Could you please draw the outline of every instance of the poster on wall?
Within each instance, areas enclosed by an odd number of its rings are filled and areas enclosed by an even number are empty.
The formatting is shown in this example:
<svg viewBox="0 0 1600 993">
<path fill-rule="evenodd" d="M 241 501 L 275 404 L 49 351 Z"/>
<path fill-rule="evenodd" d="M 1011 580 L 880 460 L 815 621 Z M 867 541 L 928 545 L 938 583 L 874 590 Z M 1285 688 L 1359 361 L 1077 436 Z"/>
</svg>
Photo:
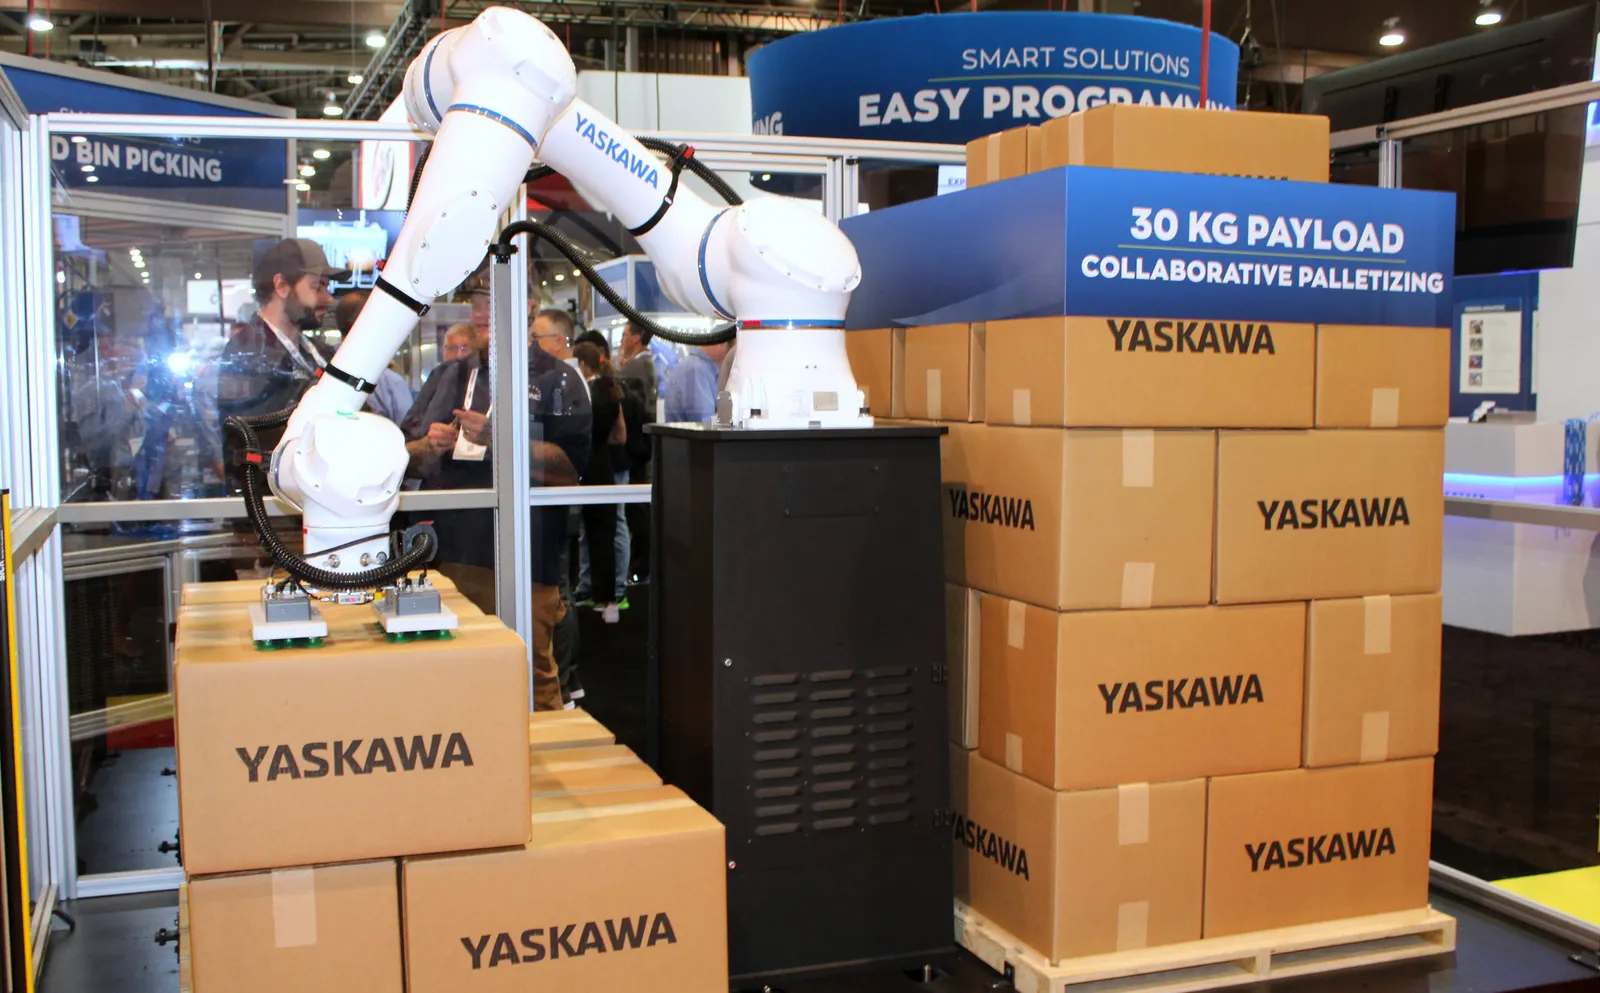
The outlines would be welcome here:
<svg viewBox="0 0 1600 993">
<path fill-rule="evenodd" d="M 1498 304 L 1482 307 L 1467 307 L 1461 315 L 1459 389 L 1461 393 L 1490 394 L 1515 394 L 1521 390 L 1522 362 L 1522 312 Z"/>
</svg>

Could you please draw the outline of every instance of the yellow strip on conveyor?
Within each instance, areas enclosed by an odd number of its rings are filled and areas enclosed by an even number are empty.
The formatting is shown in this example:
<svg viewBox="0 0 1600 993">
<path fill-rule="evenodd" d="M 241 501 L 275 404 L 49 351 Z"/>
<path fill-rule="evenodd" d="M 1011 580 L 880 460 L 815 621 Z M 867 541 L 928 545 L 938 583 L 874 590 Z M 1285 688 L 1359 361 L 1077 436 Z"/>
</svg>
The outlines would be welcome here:
<svg viewBox="0 0 1600 993">
<path fill-rule="evenodd" d="M 1494 885 L 1590 923 L 1600 924 L 1600 865 L 1571 870 L 1497 881 Z"/>
</svg>

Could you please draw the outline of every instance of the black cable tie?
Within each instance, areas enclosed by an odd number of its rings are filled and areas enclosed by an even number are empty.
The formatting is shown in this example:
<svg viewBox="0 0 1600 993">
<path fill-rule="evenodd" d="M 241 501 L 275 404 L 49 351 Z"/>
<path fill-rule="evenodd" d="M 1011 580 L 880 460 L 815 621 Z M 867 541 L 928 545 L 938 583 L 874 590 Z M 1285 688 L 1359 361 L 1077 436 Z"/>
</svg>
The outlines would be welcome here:
<svg viewBox="0 0 1600 993">
<path fill-rule="evenodd" d="M 684 145 L 671 158 L 671 179 L 668 190 L 661 204 L 652 216 L 639 226 L 626 229 L 631 236 L 638 238 L 652 230 L 664 217 L 673 204 L 680 180 L 682 170 L 695 155 L 693 146 Z"/>
<path fill-rule="evenodd" d="M 325 373 L 361 392 L 369 395 L 375 392 L 376 382 L 368 381 L 347 372 L 330 363 L 324 369 Z"/>
<path fill-rule="evenodd" d="M 389 282 L 381 275 L 376 278 L 374 287 L 400 302 L 419 317 L 426 315 L 430 309 L 430 305 L 419 301 L 410 296 Z"/>
</svg>

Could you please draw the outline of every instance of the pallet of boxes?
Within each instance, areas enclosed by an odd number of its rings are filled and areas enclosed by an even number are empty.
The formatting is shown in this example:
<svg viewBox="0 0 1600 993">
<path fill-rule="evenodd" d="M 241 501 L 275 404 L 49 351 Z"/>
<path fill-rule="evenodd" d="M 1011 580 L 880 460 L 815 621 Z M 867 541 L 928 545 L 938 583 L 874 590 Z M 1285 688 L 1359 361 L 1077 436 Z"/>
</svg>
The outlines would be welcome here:
<svg viewBox="0 0 1600 993">
<path fill-rule="evenodd" d="M 959 940 L 1027 993 L 1115 979 L 1119 989 L 1200 990 L 1452 950 L 1455 922 L 1428 907 L 1432 772 L 1439 720 L 1442 479 L 1450 346 L 1448 329 L 1286 323 L 1200 309 L 1190 316 L 1044 318 L 886 332 L 898 415 L 949 422 L 943 458 L 952 689 L 953 824 Z M 975 142 L 968 154 L 973 183 L 1067 164 L 1328 181 L 1326 119 L 1110 106 Z"/>
<path fill-rule="evenodd" d="M 727 988 L 724 828 L 581 711 L 530 714 L 528 652 L 518 636 L 445 585 L 444 599 L 461 619 L 452 637 L 395 643 L 384 637 L 369 606 L 323 604 L 329 635 L 319 647 L 269 648 L 253 644 L 245 604 L 259 595 L 260 582 L 187 587 L 179 616 L 175 671 L 182 856 L 188 879 L 180 898 L 182 983 L 193 993 L 457 993 L 534 988 L 555 991 L 649 988 L 699 992 Z"/>
</svg>

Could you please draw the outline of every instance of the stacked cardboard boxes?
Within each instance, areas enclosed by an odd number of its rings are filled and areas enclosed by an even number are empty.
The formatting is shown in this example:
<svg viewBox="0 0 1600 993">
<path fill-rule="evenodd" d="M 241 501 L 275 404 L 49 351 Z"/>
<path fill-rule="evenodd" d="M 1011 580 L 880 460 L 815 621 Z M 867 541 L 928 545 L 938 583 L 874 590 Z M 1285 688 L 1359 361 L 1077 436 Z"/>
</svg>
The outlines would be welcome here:
<svg viewBox="0 0 1600 993">
<path fill-rule="evenodd" d="M 1271 323 L 1243 314 L 1108 319 L 1073 316 L 987 323 L 983 425 L 953 425 L 944 450 L 950 631 L 957 644 L 977 646 L 969 683 L 952 708 L 976 739 L 952 732 L 958 893 L 972 908 L 1053 960 L 1425 906 L 1433 771 L 1438 728 L 1443 430 L 1447 414 L 1448 330 Z M 974 144 L 968 164 L 985 181 L 1068 164 L 1327 181 L 1326 120 L 1109 106 Z"/>
<path fill-rule="evenodd" d="M 330 635 L 319 648 L 256 649 L 236 591 L 190 588 L 181 609 L 175 673 L 181 829 L 185 870 L 185 975 L 195 992 L 492 990 L 525 983 L 534 969 L 541 988 L 578 990 L 650 981 L 677 991 L 726 985 L 723 827 L 583 713 L 529 714 L 527 652 L 515 634 L 450 591 L 444 598 L 462 619 L 453 639 L 389 643 L 372 621 L 370 607 L 323 605 Z M 671 865 L 670 874 L 645 871 L 659 859 Z"/>
</svg>

